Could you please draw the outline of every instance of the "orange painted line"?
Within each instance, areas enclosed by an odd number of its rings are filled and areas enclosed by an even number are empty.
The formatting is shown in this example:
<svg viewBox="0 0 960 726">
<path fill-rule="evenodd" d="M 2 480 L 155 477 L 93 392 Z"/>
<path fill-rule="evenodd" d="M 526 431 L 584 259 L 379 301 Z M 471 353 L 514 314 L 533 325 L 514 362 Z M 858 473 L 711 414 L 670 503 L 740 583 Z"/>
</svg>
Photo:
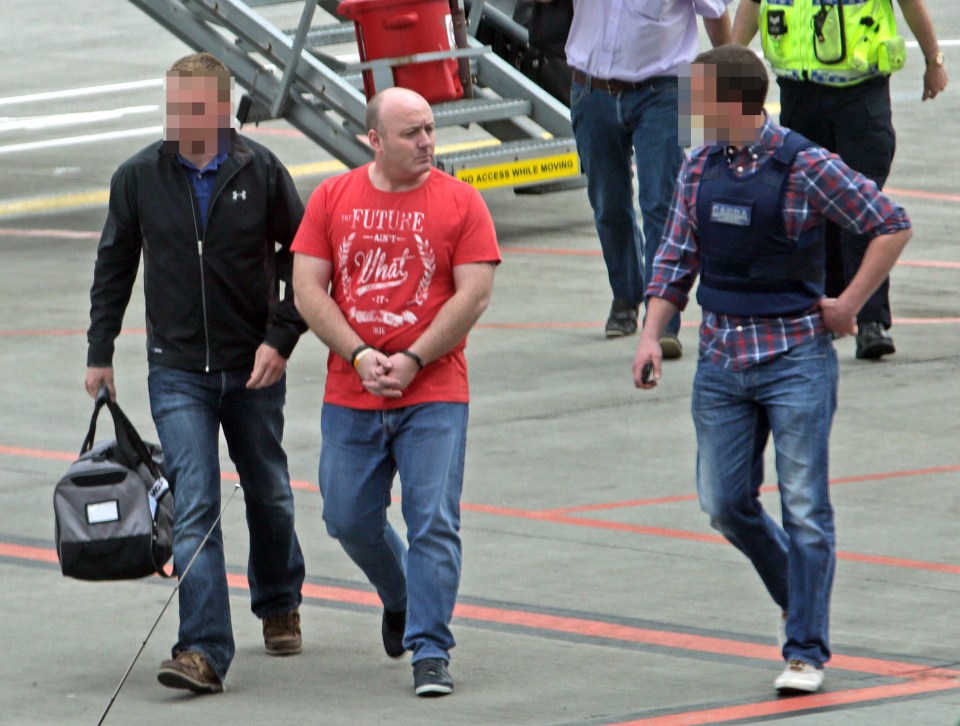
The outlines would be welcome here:
<svg viewBox="0 0 960 726">
<path fill-rule="evenodd" d="M 0 445 L 0 454 L 15 456 L 34 458 L 68 461 L 72 462 L 77 458 L 78 454 L 29 448 L 5 446 Z"/>
<path fill-rule="evenodd" d="M 619 722 L 614 726 L 693 726 L 719 723 L 827 708 L 920 695 L 959 688 L 960 684 L 953 679 L 924 681 L 918 680 L 889 685 L 802 696 L 781 698 L 777 700 L 668 715 L 644 719 Z"/>
<path fill-rule="evenodd" d="M 522 610 L 462 604 L 455 606 L 454 617 L 470 620 L 523 627 L 533 630 L 565 633 L 584 637 L 643 644 L 673 649 L 777 662 L 781 659 L 780 649 L 776 646 L 638 627 L 585 618 L 553 615 Z M 956 687 L 960 671 L 925 667 L 918 664 L 838 654 L 831 659 L 831 666 L 839 669 L 886 677 L 900 678 L 926 685 L 920 692 Z M 380 600 L 375 593 L 357 589 L 304 583 L 303 596 L 310 599 L 380 608 Z M 0 542 L 0 555 L 33 561 L 58 562 L 55 551 L 48 548 L 29 547 Z M 249 590 L 249 582 L 243 574 L 227 573 L 228 586 L 236 589 Z M 821 695 L 804 699 L 809 708 L 813 698 L 830 698 L 855 691 Z M 877 692 L 877 688 L 861 690 Z M 879 689 L 895 688 L 886 686 Z"/>
<path fill-rule="evenodd" d="M 646 499 L 631 500 L 543 510 L 539 510 L 541 514 L 560 514 L 637 507 L 697 500 L 697 494 L 692 494 Z M 889 479 L 945 473 L 951 473 L 960 471 L 960 465 L 947 466 L 879 473 L 830 479 L 831 486 Z M 777 492 L 778 488 L 774 485 L 761 487 L 761 492 L 768 493 Z"/>
<path fill-rule="evenodd" d="M 32 547 L 0 542 L 0 556 L 11 557 L 25 560 L 49 563 L 59 563 L 59 559 L 54 549 Z"/>
<path fill-rule="evenodd" d="M 572 517 L 556 514 L 478 504 L 461 503 L 461 510 L 517 518 L 537 520 L 552 523 L 624 532 L 691 541 L 714 543 L 726 542 L 723 538 L 717 535 L 688 531 L 646 526 L 612 521 Z"/>
<path fill-rule="evenodd" d="M 783 660 L 778 646 L 758 644 L 729 639 L 642 628 L 586 618 L 553 615 L 522 610 L 481 606 L 460 603 L 455 606 L 454 617 L 485 622 L 608 640 L 613 640 L 675 649 L 777 662 Z M 911 663 L 837 654 L 831 660 L 831 666 L 838 669 L 886 677 L 918 680 L 952 679 L 960 677 L 960 671 L 930 668 Z M 355 589 L 304 583 L 303 596 L 315 599 L 380 608 L 382 604 L 375 593 Z M 233 587 L 247 590 L 249 586 L 245 576 L 238 574 L 228 574 L 228 583 Z"/>
<path fill-rule="evenodd" d="M 567 516 L 559 510 L 535 511 L 463 502 L 460 507 L 464 511 L 499 516 L 613 531 L 617 531 L 656 537 L 715 544 L 726 544 L 726 539 L 716 534 L 632 524 L 606 520 Z M 873 565 L 955 574 L 960 574 L 960 565 L 882 556 L 869 554 L 838 551 L 837 559 Z M 7 446 L 0 446 L 0 454 L 67 461 L 73 461 L 77 456 L 69 453 Z M 903 476 L 956 471 L 959 467 L 938 467 L 930 469 L 875 475 L 877 479 L 892 478 L 898 474 Z M 318 492 L 318 486 L 312 482 L 293 479 L 290 487 L 300 490 Z M 228 471 L 220 474 L 224 480 L 239 481 L 237 473 Z M 866 478 L 856 478 L 849 481 L 866 480 Z M 764 490 L 775 489 L 765 486 Z M 688 495 L 691 499 L 696 495 Z"/>
<path fill-rule="evenodd" d="M 916 190 L 907 190 L 903 189 L 886 187 L 883 191 L 887 194 L 927 200 L 960 203 L 960 195 L 947 193 L 931 192 Z"/>
<path fill-rule="evenodd" d="M 682 495 L 604 503 L 540 510 L 541 513 L 558 514 L 563 514 L 592 511 L 598 511 L 622 508 L 640 507 L 679 502 L 696 501 L 697 494 Z"/>
</svg>

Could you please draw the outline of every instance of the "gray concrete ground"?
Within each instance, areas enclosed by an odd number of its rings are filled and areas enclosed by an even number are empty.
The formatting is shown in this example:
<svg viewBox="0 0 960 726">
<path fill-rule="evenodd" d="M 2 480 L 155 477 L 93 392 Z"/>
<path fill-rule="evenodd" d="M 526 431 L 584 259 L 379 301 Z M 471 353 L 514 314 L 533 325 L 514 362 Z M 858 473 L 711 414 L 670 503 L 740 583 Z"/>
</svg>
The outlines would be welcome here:
<svg viewBox="0 0 960 726">
<path fill-rule="evenodd" d="M 681 336 L 688 354 L 667 366 L 661 385 L 649 394 L 633 390 L 629 367 L 636 339 L 607 342 L 601 335 L 609 293 L 584 191 L 529 198 L 502 191 L 486 192 L 504 251 L 493 304 L 469 342 L 473 395 L 463 517 L 465 561 L 452 666 L 458 689 L 451 698 L 425 702 L 413 697 L 409 664 L 388 661 L 379 646 L 379 612 L 372 590 L 323 529 L 315 480 L 325 348 L 304 337 L 289 366 L 286 446 L 297 491 L 298 527 L 307 558 L 303 655 L 282 660 L 267 657 L 243 587 L 246 540 L 242 500 L 232 502 L 223 518 L 238 650 L 225 695 L 195 698 L 159 687 L 154 673 L 176 635 L 176 606 L 165 613 L 111 711 L 107 723 L 372 724 L 554 724 L 780 722 L 799 724 L 954 724 L 960 715 L 960 628 L 956 622 L 960 564 L 957 428 L 960 313 L 955 302 L 960 262 L 954 232 L 958 209 L 957 79 L 941 100 L 920 104 L 922 62 L 915 51 L 892 85 L 900 147 L 888 187 L 913 216 L 917 232 L 892 280 L 897 354 L 880 363 L 855 361 L 852 340 L 841 340 L 841 406 L 834 425 L 832 467 L 840 552 L 832 614 L 835 654 L 821 695 L 778 700 L 771 685 L 778 670 L 774 608 L 746 560 L 712 533 L 694 498 L 694 438 L 688 410 L 698 314 L 691 310 Z M 157 579 L 98 585 L 63 579 L 53 552 L 52 487 L 80 445 L 91 408 L 82 387 L 89 286 L 108 179 L 117 164 L 149 140 L 151 133 L 51 146 L 51 140 L 158 125 L 159 86 L 53 98 L 23 98 L 29 94 L 153 79 L 186 49 L 121 0 L 53 1 L 4 4 L 0 32 L 7 62 L 0 66 L 0 571 L 0 724 L 95 724 L 170 593 L 171 583 Z M 135 291 L 116 359 L 121 404 L 144 433 L 153 435 L 146 399 L 142 301 Z M 304 197 L 331 166 L 324 154 L 281 123 L 253 132 L 294 169 Z M 951 71 L 959 67 L 960 10 L 950 0 L 929 0 Z M 126 108 L 113 120 L 72 115 Z M 773 491 L 763 496 L 771 511 L 779 504 Z"/>
</svg>

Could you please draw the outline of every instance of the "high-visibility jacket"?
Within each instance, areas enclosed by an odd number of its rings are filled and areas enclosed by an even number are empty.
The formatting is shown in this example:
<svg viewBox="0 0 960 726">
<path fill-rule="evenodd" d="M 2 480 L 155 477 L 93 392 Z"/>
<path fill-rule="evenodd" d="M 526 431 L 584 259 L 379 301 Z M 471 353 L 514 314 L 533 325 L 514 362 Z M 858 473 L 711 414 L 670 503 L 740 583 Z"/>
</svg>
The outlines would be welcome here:
<svg viewBox="0 0 960 726">
<path fill-rule="evenodd" d="M 807 80 L 831 86 L 850 86 L 877 75 L 888 75 L 904 66 L 906 53 L 904 40 L 897 32 L 892 0 L 760 0 L 759 26 L 764 54 L 776 75 L 796 80 Z"/>
</svg>

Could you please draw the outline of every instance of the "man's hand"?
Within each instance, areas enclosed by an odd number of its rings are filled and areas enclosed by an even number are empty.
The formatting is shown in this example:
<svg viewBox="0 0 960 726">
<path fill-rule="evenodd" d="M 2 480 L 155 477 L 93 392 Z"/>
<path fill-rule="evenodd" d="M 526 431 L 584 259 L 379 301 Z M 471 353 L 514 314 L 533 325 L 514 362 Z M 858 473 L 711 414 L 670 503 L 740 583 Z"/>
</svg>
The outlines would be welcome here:
<svg viewBox="0 0 960 726">
<path fill-rule="evenodd" d="M 381 397 L 395 399 L 402 397 L 402 393 L 410 384 L 419 371 L 418 364 L 408 356 L 401 353 L 396 353 L 388 357 L 377 350 L 360 358 L 357 370 L 365 389 L 372 394 Z"/>
<path fill-rule="evenodd" d="M 857 334 L 856 312 L 844 307 L 837 298 L 829 298 L 825 297 L 820 300 L 819 305 L 825 325 L 831 331 L 839 336 L 848 335 L 853 335 Z"/>
<path fill-rule="evenodd" d="M 106 385 L 110 394 L 111 400 L 116 400 L 116 393 L 113 368 L 112 366 L 91 366 L 87 368 L 84 385 L 87 392 L 91 397 L 96 398 L 101 385 Z"/>
<path fill-rule="evenodd" d="M 274 384 L 284 375 L 287 361 L 276 349 L 264 342 L 257 349 L 252 373 L 246 384 L 247 389 L 258 389 L 267 387 Z"/>
<path fill-rule="evenodd" d="M 653 338 L 641 337 L 632 366 L 635 388 L 650 389 L 656 386 L 661 374 L 662 350 L 657 340 Z M 648 364 L 652 365 L 652 375 L 647 382 L 643 382 L 643 369 Z"/>
<path fill-rule="evenodd" d="M 944 91 L 948 82 L 948 77 L 944 65 L 928 64 L 925 70 L 923 80 L 924 86 L 923 90 L 922 101 L 935 98 L 940 93 Z"/>
</svg>

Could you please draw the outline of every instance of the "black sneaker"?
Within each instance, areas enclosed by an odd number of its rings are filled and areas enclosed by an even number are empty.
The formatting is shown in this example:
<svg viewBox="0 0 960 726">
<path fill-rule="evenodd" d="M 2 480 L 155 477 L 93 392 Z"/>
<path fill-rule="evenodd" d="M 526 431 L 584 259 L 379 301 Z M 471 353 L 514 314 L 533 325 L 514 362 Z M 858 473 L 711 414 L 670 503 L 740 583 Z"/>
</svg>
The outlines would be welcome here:
<svg viewBox="0 0 960 726">
<path fill-rule="evenodd" d="M 895 353 L 896 349 L 893 341 L 880 322 L 868 322 L 859 326 L 856 338 L 856 351 L 855 355 L 857 359 L 877 359 L 883 356 Z"/>
<path fill-rule="evenodd" d="M 638 315 L 639 305 L 635 305 L 623 299 L 614 298 L 605 328 L 606 338 L 622 337 L 636 333 L 638 326 Z"/>
<path fill-rule="evenodd" d="M 447 695 L 453 692 L 453 680 L 447 669 L 447 660 L 435 658 L 421 659 L 413 664 L 415 687 L 415 695 L 422 697 L 433 697 Z"/>
<path fill-rule="evenodd" d="M 405 630 L 406 613 L 403 611 L 395 612 L 384 609 L 382 621 L 382 638 L 385 651 L 388 656 L 395 659 L 401 658 L 405 654 L 406 649 L 403 645 L 403 638 Z"/>
</svg>

